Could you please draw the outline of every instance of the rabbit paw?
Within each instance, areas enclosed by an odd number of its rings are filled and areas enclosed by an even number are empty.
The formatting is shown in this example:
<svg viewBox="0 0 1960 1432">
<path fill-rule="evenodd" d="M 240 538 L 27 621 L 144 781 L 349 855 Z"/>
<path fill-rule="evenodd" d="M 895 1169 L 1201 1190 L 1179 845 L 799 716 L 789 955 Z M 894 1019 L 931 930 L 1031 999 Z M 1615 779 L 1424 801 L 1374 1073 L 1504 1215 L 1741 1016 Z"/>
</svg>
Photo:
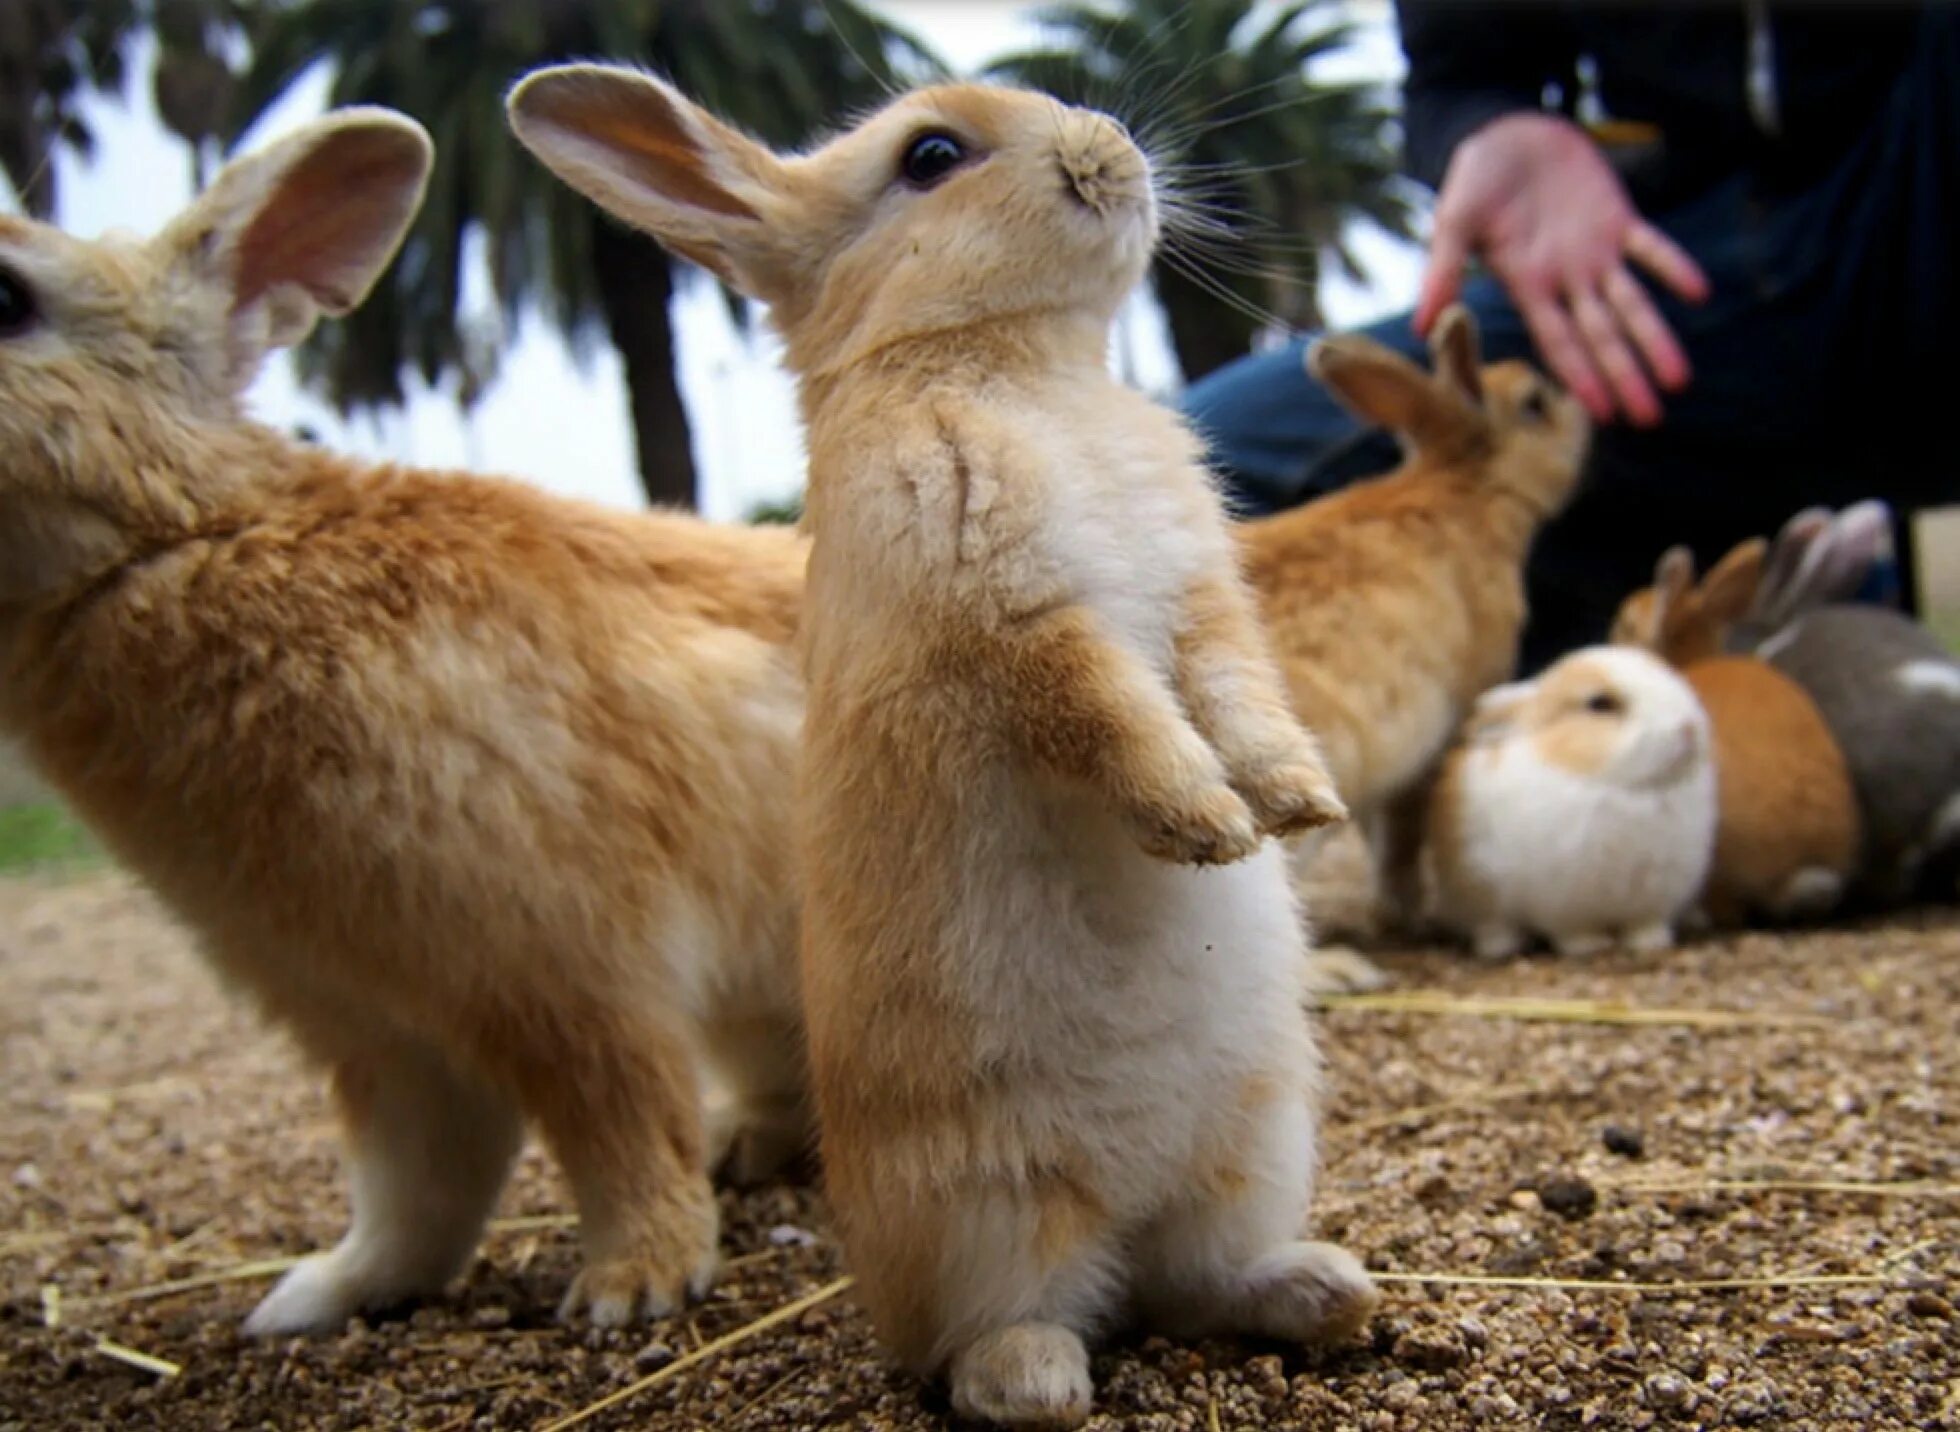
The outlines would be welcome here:
<svg viewBox="0 0 1960 1432">
<path fill-rule="evenodd" d="M 954 1409 L 964 1417 L 1008 1427 L 1037 1428 L 1073 1428 L 1086 1420 L 1092 1407 L 1093 1390 L 1086 1347 L 1077 1333 L 1059 1325 L 1031 1323 L 1008 1327 L 983 1336 L 954 1356 L 949 1372 Z"/>
<path fill-rule="evenodd" d="M 1472 942 L 1474 953 L 1480 958 L 1490 960 L 1508 959 L 1521 953 L 1526 945 L 1522 931 L 1507 925 L 1493 923 L 1480 925 L 1473 931 Z"/>
<path fill-rule="evenodd" d="M 304 1258 L 261 1300 L 242 1326 L 247 1337 L 280 1337 L 320 1334 L 337 1330 L 358 1313 L 399 1304 L 416 1295 L 440 1292 L 440 1279 L 433 1287 L 415 1288 L 396 1280 L 379 1280 L 361 1266 L 365 1260 L 339 1250 Z"/>
<path fill-rule="evenodd" d="M 1223 784 L 1203 788 L 1177 806 L 1142 807 L 1133 818 L 1136 837 L 1145 852 L 1160 859 L 1190 865 L 1223 865 L 1244 859 L 1256 850 L 1262 837 L 1251 811 L 1241 797 Z"/>
<path fill-rule="evenodd" d="M 1302 1241 L 1283 1246 L 1264 1256 L 1250 1273 L 1248 1330 L 1309 1346 L 1344 1341 L 1359 1332 L 1380 1302 L 1379 1292 L 1360 1262 L 1348 1251 L 1331 1243 Z"/>
<path fill-rule="evenodd" d="M 1663 921 L 1629 930 L 1623 940 L 1626 948 L 1637 953 L 1656 953 L 1671 950 L 1676 944 L 1673 928 Z"/>
<path fill-rule="evenodd" d="M 1310 760 L 1267 766 L 1252 772 L 1237 772 L 1233 784 L 1254 814 L 1263 833 L 1281 837 L 1342 822 L 1348 813 L 1327 773 L 1318 763 Z"/>
<path fill-rule="evenodd" d="M 664 1318 L 680 1310 L 688 1300 L 704 1297 L 713 1280 L 718 1261 L 713 1245 L 687 1258 L 645 1254 L 592 1261 L 578 1274 L 560 1306 L 559 1319 L 569 1322 L 585 1315 L 597 1327 L 619 1327 L 640 1319 Z"/>
<path fill-rule="evenodd" d="M 1394 982 L 1389 974 L 1358 950 L 1348 946 L 1323 946 L 1310 951 L 1306 959 L 1306 987 L 1310 995 L 1371 993 L 1388 988 Z"/>
</svg>

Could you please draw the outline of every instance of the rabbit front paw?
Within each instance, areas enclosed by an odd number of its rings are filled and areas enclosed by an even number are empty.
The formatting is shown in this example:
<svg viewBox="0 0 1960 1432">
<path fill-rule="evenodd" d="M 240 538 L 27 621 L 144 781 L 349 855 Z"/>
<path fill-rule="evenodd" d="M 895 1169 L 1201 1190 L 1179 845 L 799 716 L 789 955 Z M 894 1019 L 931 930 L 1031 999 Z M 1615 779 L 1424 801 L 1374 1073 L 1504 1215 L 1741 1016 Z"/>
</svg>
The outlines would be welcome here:
<svg viewBox="0 0 1960 1432">
<path fill-rule="evenodd" d="M 415 1277 L 382 1265 L 357 1244 L 345 1244 L 332 1251 L 307 1257 L 290 1269 L 247 1317 L 243 1330 L 249 1337 L 284 1337 L 335 1332 L 356 1314 L 397 1305 L 418 1296 L 439 1293 L 445 1280 L 439 1276 Z"/>
<path fill-rule="evenodd" d="M 583 1316 L 599 1327 L 618 1327 L 639 1319 L 665 1318 L 708 1291 L 717 1270 L 719 1219 L 714 1197 L 705 1177 L 663 1189 L 648 1206 L 634 1209 L 627 1219 L 581 1202 L 582 1222 L 586 1231 L 587 1262 L 567 1292 L 558 1312 L 561 1320 L 571 1321 Z"/>
<path fill-rule="evenodd" d="M 1256 850 L 1262 837 L 1252 812 L 1243 799 L 1223 783 L 1197 790 L 1176 804 L 1148 804 L 1133 813 L 1132 822 L 1136 838 L 1146 853 L 1169 862 L 1194 865 L 1226 865 L 1244 859 Z"/>
<path fill-rule="evenodd" d="M 679 1311 L 689 1299 L 704 1297 L 713 1280 L 718 1260 L 712 1244 L 703 1252 L 685 1253 L 677 1249 L 616 1257 L 591 1262 L 577 1275 L 559 1308 L 560 1321 L 572 1322 L 586 1316 L 597 1327 L 620 1327 L 641 1319 L 661 1319 Z"/>
<path fill-rule="evenodd" d="M 1345 821 L 1348 813 L 1326 771 L 1314 760 L 1297 760 L 1234 773 L 1232 784 L 1251 809 L 1263 834 L 1283 837 Z"/>
</svg>

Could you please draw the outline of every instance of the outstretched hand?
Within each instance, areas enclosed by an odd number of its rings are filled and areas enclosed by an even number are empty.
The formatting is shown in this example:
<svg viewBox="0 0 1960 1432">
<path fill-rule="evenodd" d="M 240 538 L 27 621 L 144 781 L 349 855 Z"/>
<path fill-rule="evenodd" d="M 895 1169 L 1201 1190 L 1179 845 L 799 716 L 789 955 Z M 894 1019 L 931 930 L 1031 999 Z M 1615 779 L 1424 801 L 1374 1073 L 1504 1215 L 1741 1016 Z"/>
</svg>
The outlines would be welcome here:
<svg viewBox="0 0 1960 1432">
<path fill-rule="evenodd" d="M 1708 281 L 1694 259 L 1637 212 L 1618 177 L 1590 139 L 1566 119 L 1522 112 L 1493 121 L 1457 147 L 1439 194 L 1428 264 L 1415 317 L 1416 330 L 1423 336 L 1461 289 L 1463 271 L 1472 255 L 1481 255 L 1515 301 L 1545 362 L 1595 418 L 1608 421 L 1618 410 L 1642 427 L 1658 423 L 1663 412 L 1655 388 L 1677 391 L 1690 380 L 1689 360 L 1630 267 L 1636 264 L 1684 300 L 1700 303 L 1708 294 Z"/>
</svg>

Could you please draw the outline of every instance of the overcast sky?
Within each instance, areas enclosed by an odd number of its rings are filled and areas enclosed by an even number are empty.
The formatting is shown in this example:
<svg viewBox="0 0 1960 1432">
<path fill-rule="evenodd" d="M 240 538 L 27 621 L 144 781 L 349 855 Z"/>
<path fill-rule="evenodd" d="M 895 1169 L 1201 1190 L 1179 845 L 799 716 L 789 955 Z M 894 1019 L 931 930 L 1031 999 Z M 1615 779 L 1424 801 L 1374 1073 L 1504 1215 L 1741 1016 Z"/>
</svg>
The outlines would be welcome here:
<svg viewBox="0 0 1960 1432">
<path fill-rule="evenodd" d="M 499 382 L 466 418 L 445 392 L 418 391 L 406 412 L 345 422 L 299 387 L 286 360 L 273 361 L 251 395 L 256 416 L 279 425 L 309 424 L 333 447 L 431 465 L 466 467 L 527 478 L 555 490 L 615 504 L 639 503 L 624 389 L 616 357 L 602 345 L 582 368 L 546 324 L 534 321 L 521 325 L 505 354 Z M 751 339 L 733 328 L 718 292 L 701 283 L 678 300 L 682 374 L 708 515 L 730 519 L 800 488 L 801 450 L 789 387 L 767 335 Z M 124 102 L 95 101 L 87 114 L 99 146 L 92 165 L 62 155 L 59 222 L 85 236 L 116 228 L 152 232 L 189 198 L 189 157 L 158 125 L 145 83 L 137 82 Z M 998 0 L 874 0 L 963 70 L 1032 38 L 1031 6 Z M 1324 287 L 1325 310 L 1336 325 L 1362 322 L 1412 302 L 1418 258 L 1408 247 L 1372 232 L 1356 243 L 1376 282 L 1364 290 L 1334 279 Z M 1127 312 L 1118 339 L 1126 369 L 1147 387 L 1166 391 L 1176 379 L 1155 310 L 1141 299 Z M 1329 68 L 1392 82 L 1402 64 L 1383 5 L 1365 5 L 1362 41 Z M 282 133 L 324 109 L 327 78 L 317 73 L 293 89 L 246 142 Z M 487 287 L 479 275 L 464 297 L 489 311 Z M 130 73 L 147 77 L 148 57 L 136 55 Z"/>
</svg>

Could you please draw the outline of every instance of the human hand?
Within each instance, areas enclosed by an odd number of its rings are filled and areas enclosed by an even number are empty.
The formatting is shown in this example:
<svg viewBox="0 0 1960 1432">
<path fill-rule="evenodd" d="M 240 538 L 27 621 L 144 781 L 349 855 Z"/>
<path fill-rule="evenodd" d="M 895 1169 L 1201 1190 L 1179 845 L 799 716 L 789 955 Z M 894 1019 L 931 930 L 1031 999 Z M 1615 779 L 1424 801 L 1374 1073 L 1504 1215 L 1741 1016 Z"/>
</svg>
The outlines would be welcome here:
<svg viewBox="0 0 1960 1432">
<path fill-rule="evenodd" d="M 1595 418 L 1607 421 L 1618 409 L 1639 426 L 1655 425 L 1663 413 L 1653 385 L 1672 392 L 1686 386 L 1691 370 L 1680 345 L 1628 265 L 1635 263 L 1690 303 L 1706 299 L 1709 282 L 1691 256 L 1639 215 L 1609 163 L 1582 131 L 1564 119 L 1533 112 L 1499 117 L 1461 143 L 1451 161 L 1438 197 L 1429 259 L 1414 321 L 1422 336 L 1460 292 L 1463 270 L 1472 254 L 1481 254 L 1515 301 L 1545 362 Z"/>
</svg>

